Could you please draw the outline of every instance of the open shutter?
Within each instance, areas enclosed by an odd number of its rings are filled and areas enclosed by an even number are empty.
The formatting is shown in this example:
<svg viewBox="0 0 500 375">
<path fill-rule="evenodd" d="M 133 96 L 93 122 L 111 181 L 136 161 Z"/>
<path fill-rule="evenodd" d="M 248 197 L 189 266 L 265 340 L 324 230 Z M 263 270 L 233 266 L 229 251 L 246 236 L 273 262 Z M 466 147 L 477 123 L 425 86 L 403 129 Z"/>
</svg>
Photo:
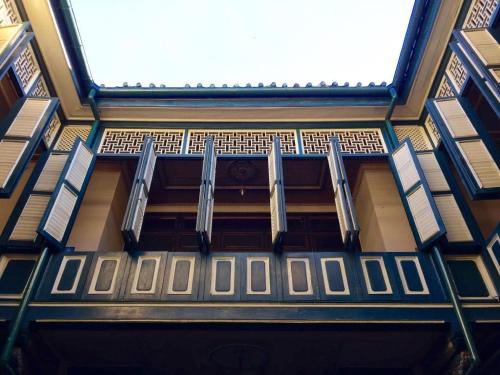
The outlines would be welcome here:
<svg viewBox="0 0 500 375">
<path fill-rule="evenodd" d="M 136 248 L 139 241 L 150 188 L 157 156 L 154 150 L 154 139 L 151 137 L 146 137 L 144 141 L 142 152 L 140 156 L 132 186 L 131 192 L 122 226 L 122 233 L 128 245 Z"/>
<path fill-rule="evenodd" d="M 341 234 L 345 249 L 351 248 L 357 243 L 359 231 L 359 226 L 352 198 L 342 157 L 340 144 L 337 138 L 332 138 L 330 142 L 330 147 L 328 155 L 328 161 L 331 175 L 336 207 Z"/>
<path fill-rule="evenodd" d="M 411 224 L 412 229 L 418 248 L 423 249 L 441 237 L 445 234 L 444 224 L 430 190 L 412 145 L 407 138 L 391 155 L 389 159 L 408 218 Z"/>
<path fill-rule="evenodd" d="M 210 249 L 212 226 L 214 203 L 215 176 L 216 168 L 216 158 L 214 142 L 212 137 L 207 137 L 205 143 L 205 147 L 199 198 L 196 226 L 197 237 L 199 246 L 201 252 L 207 253 Z"/>
<path fill-rule="evenodd" d="M 445 238 L 448 246 L 456 247 L 471 246 L 480 246 L 482 243 L 482 236 L 479 229 L 452 176 L 447 169 L 438 151 L 423 151 L 417 153 L 417 157 L 429 186 L 432 195 L 444 224 L 446 230 L 446 234 Z"/>
<path fill-rule="evenodd" d="M 466 60 L 470 60 L 470 68 L 474 69 L 477 73 L 476 77 L 480 82 L 484 81 L 486 86 L 497 100 L 497 104 L 493 102 L 493 106 L 498 109 L 498 99 L 500 94 L 499 90 L 500 86 L 500 46 L 497 40 L 492 33 L 493 30 L 489 28 L 478 28 L 465 30 L 455 31 L 454 34 L 458 42 L 458 47 L 462 53 L 466 56 Z"/>
<path fill-rule="evenodd" d="M 57 106 L 58 100 L 54 98 L 38 98 L 28 97 L 19 100 L 2 122 L 0 129 L 0 197 L 9 197 L 15 188 L 23 172 L 36 149 L 44 133 L 52 118 Z"/>
<path fill-rule="evenodd" d="M 38 236 L 37 230 L 43 215 L 58 181 L 68 157 L 67 153 L 48 152 L 42 155 L 15 207 L 2 235 L 2 246 L 29 248 L 33 248 L 36 244 Z"/>
<path fill-rule="evenodd" d="M 500 171 L 498 164 L 497 155 L 493 156 L 477 129 L 474 125 L 478 120 L 469 107 L 461 98 L 447 98 L 445 99 L 432 99 L 427 102 L 427 107 L 442 136 L 443 141 L 461 177 L 472 196 L 481 196 L 488 197 L 494 194 L 500 197 Z M 477 128 L 481 128 L 480 123 Z"/>
<path fill-rule="evenodd" d="M 82 140 L 78 138 L 74 145 L 51 197 L 46 210 L 38 228 L 38 233 L 50 243 L 59 249 L 64 247 L 70 232 L 88 183 L 95 161 L 95 154 Z"/>
<path fill-rule="evenodd" d="M 274 137 L 268 157 L 269 182 L 270 196 L 271 226 L 272 239 L 273 247 L 276 252 L 281 252 L 284 238 L 287 231 L 287 225 L 285 201 L 283 177 L 282 159 L 281 152 L 281 143 L 279 137 Z"/>
</svg>

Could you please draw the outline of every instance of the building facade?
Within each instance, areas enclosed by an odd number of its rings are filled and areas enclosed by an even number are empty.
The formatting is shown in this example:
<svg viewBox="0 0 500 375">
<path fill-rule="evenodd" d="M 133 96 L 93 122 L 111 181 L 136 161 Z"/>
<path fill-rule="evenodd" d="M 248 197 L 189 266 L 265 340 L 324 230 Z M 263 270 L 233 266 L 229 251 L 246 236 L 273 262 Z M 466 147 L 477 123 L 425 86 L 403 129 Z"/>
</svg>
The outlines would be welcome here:
<svg viewBox="0 0 500 375">
<path fill-rule="evenodd" d="M 1 0 L 0 13 L 0 337 L 4 346 L 0 363 L 4 372 L 24 374 L 432 374 L 497 373 L 500 366 L 500 119 L 500 8 L 497 0 L 416 0 L 394 81 L 389 85 L 320 84 L 303 87 L 260 86 L 256 87 L 97 87 L 89 77 L 68 1 Z"/>
</svg>

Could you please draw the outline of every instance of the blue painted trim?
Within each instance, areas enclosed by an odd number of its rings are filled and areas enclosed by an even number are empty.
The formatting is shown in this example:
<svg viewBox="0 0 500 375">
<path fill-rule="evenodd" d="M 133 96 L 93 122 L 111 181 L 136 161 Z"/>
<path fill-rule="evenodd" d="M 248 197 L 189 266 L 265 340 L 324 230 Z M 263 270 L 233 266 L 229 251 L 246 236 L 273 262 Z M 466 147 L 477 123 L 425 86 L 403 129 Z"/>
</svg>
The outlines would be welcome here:
<svg viewBox="0 0 500 375">
<path fill-rule="evenodd" d="M 485 241 L 483 250 L 481 255 L 488 272 L 496 289 L 497 293 L 500 293 L 500 274 L 495 265 L 492 258 L 487 249 L 488 244 L 493 240 L 495 236 L 500 236 L 500 221 L 495 228 Z M 500 256 L 496 258 L 496 262 L 500 263 Z"/>
<path fill-rule="evenodd" d="M 394 178 L 397 187 L 411 227 L 418 249 L 421 250 L 427 249 L 439 240 L 445 235 L 446 231 L 444 224 L 433 198 L 428 184 L 413 147 L 410 140 L 407 137 L 394 152 L 392 152 L 389 158 L 389 162 Z M 429 202 L 439 228 L 439 232 L 424 242 L 421 241 L 412 213 L 408 204 L 407 197 L 410 194 L 419 186 L 422 186 Z M 409 188 L 407 192 L 405 192 L 401 183 L 394 163 L 393 156 L 395 152 L 405 145 L 407 145 L 419 176 L 420 182 Z"/>
<path fill-rule="evenodd" d="M 296 138 L 297 146 L 297 153 L 300 154 L 304 154 L 303 143 L 301 129 L 297 128 L 298 129 L 295 129 Z"/>
<path fill-rule="evenodd" d="M 184 130 L 183 137 L 181 145 L 181 154 L 187 154 L 188 145 L 189 139 L 189 128 L 185 128 Z"/>
<path fill-rule="evenodd" d="M 238 122 L 234 121 L 228 122 L 165 122 L 127 121 L 101 121 L 100 127 L 104 129 L 110 128 L 115 129 L 141 128 L 150 129 L 174 129 L 203 130 L 210 129 L 231 130 L 238 129 L 267 130 L 273 129 L 288 130 L 293 130 L 298 128 L 302 130 L 317 129 L 357 129 L 362 128 L 379 129 L 383 129 L 385 122 L 381 120 L 373 121 L 340 121 L 336 122 L 332 121 L 322 122 L 271 122 L 267 121 L 261 122 Z M 83 122 L 71 121 L 67 125 L 81 125 Z M 415 121 L 410 123 L 414 125 Z M 93 124 L 90 121 L 88 125 Z"/>
<path fill-rule="evenodd" d="M 415 2 L 415 8 L 424 8 L 417 13 L 420 20 L 411 20 L 410 22 L 409 29 L 414 27 L 418 30 L 414 31 L 419 34 L 412 42 L 411 50 L 407 52 L 410 56 L 409 58 L 410 62 L 405 72 L 403 77 L 398 77 L 395 73 L 394 80 L 394 84 L 398 92 L 399 97 L 401 97 L 405 103 L 412 87 L 426 48 L 438 13 L 442 2 L 434 0 Z M 406 46 L 404 44 L 402 54 L 405 50 Z M 399 65 L 399 61 L 396 72 L 398 73 Z"/>
<path fill-rule="evenodd" d="M 32 138 L 26 139 L 21 139 L 29 142 L 26 148 L 11 174 L 9 180 L 4 188 L 0 188 L 0 198 L 9 198 L 20 181 L 22 175 L 38 146 L 59 104 L 59 100 L 56 98 L 50 98 L 50 104 L 40 120 L 40 124 L 33 134 Z M 5 118 L 0 123 L 0 139 L 10 139 L 14 140 L 18 138 L 12 137 L 5 138 L 5 135 L 21 109 L 29 97 L 24 97 L 19 99 L 18 99 Z"/>
</svg>

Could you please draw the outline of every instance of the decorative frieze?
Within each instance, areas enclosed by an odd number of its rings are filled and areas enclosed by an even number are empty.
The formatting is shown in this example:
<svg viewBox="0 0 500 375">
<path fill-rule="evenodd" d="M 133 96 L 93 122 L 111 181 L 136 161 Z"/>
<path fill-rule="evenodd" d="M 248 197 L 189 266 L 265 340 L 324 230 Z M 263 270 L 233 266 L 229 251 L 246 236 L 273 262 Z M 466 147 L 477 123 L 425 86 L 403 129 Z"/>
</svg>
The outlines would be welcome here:
<svg viewBox="0 0 500 375">
<path fill-rule="evenodd" d="M 419 151 L 432 149 L 432 145 L 426 134 L 425 129 L 421 126 L 416 126 L 411 125 L 409 126 L 395 126 L 394 130 L 397 136 L 399 142 L 402 142 L 404 139 L 409 138 L 415 150 Z"/>
<path fill-rule="evenodd" d="M 15 4 L 15 0 L 0 0 L 0 26 L 9 25 L 23 22 L 22 21 Z"/>
<path fill-rule="evenodd" d="M 217 154 L 267 154 L 272 144 L 272 140 L 275 136 L 279 136 L 281 140 L 281 149 L 284 154 L 297 154 L 297 142 L 295 130 L 190 130 L 188 134 L 187 153 L 192 154 L 201 154 L 204 150 L 205 138 L 210 135 L 214 138 L 214 144 Z"/>
<path fill-rule="evenodd" d="M 26 93 L 33 84 L 34 84 L 40 73 L 40 69 L 38 64 L 34 53 L 31 46 L 28 46 L 19 56 L 14 63 L 14 69 L 21 82 L 23 88 Z"/>
<path fill-rule="evenodd" d="M 451 86 L 446 76 L 444 75 L 442 79 L 439 87 L 436 93 L 435 97 L 438 98 L 447 97 L 451 97 L 455 96 Z"/>
<path fill-rule="evenodd" d="M 368 154 L 386 153 L 387 149 L 380 129 L 317 129 L 313 130 L 301 130 L 301 135 L 303 146 L 303 150 L 304 154 L 320 154 L 328 152 L 330 138 L 334 136 L 339 137 L 342 152 L 347 153 L 370 153 Z"/>
<path fill-rule="evenodd" d="M 58 131 L 61 126 L 61 122 L 57 113 L 55 113 L 44 135 L 44 139 L 46 143 L 49 147 L 51 146 L 56 136 Z"/>
<path fill-rule="evenodd" d="M 160 154 L 180 154 L 182 149 L 182 145 L 184 133 L 184 129 L 105 129 L 104 133 L 102 137 L 98 152 L 108 154 L 131 153 L 140 153 L 143 144 L 145 136 L 150 136 L 154 137 L 155 151 Z"/>
<path fill-rule="evenodd" d="M 49 92 L 46 84 L 44 79 L 41 75 L 35 84 L 31 93 L 30 94 L 31 96 L 44 97 L 49 97 L 51 96 Z"/>
<path fill-rule="evenodd" d="M 463 26 L 464 29 L 470 29 L 483 27 L 487 27 L 492 16 L 498 4 L 499 0 L 474 0 L 472 5 L 470 6 L 469 11 Z"/>
<path fill-rule="evenodd" d="M 468 74 L 464 66 L 455 53 L 454 52 L 451 56 L 446 69 L 446 72 L 448 76 L 456 91 L 460 91 L 464 84 Z"/>
<path fill-rule="evenodd" d="M 72 125 L 70 126 L 65 126 L 62 131 L 60 135 L 54 148 L 55 150 L 66 151 L 71 151 L 71 150 L 78 136 L 84 141 L 88 138 L 91 130 L 91 126 L 83 125 Z"/>
<path fill-rule="evenodd" d="M 432 140 L 435 146 L 439 143 L 440 138 L 441 138 L 436 126 L 430 115 L 427 115 L 427 117 L 424 124 L 426 129 Z"/>
</svg>

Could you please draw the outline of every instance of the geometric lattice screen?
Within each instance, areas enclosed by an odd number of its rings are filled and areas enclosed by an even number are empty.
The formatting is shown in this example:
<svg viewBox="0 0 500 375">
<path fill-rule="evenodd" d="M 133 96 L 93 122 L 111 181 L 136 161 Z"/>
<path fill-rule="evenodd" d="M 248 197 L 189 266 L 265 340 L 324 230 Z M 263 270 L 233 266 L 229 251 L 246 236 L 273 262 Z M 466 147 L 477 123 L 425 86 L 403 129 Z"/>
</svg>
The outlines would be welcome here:
<svg viewBox="0 0 500 375">
<path fill-rule="evenodd" d="M 305 154 L 323 154 L 327 152 L 330 138 L 336 135 L 340 140 L 342 152 L 349 153 L 361 153 L 378 154 L 388 152 L 380 129 L 376 128 L 358 129 L 321 129 L 309 130 L 281 129 L 200 129 L 140 129 L 106 128 L 103 133 L 98 150 L 102 154 L 124 154 L 139 153 L 145 136 L 153 136 L 155 140 L 155 151 L 160 154 L 203 154 L 206 136 L 213 136 L 216 154 L 249 155 L 263 155 L 268 153 L 274 136 L 279 136 L 281 140 L 282 154 L 296 154 L 302 151 Z"/>
<path fill-rule="evenodd" d="M 327 129 L 301 130 L 302 145 L 304 154 L 320 154 L 327 153 L 331 137 L 335 136 L 339 138 L 342 152 L 354 154 L 361 153 L 377 154 L 382 153 L 386 153 L 387 149 L 380 129 L 375 129 Z"/>
</svg>

